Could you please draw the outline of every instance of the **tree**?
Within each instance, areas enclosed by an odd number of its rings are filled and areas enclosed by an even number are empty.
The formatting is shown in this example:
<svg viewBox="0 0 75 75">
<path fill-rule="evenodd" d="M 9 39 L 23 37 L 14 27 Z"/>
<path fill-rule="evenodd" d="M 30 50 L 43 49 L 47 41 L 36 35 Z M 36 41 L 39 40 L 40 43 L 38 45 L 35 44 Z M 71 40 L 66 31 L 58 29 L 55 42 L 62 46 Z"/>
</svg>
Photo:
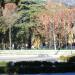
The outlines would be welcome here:
<svg viewBox="0 0 75 75">
<path fill-rule="evenodd" d="M 17 19 L 17 15 L 18 16 L 15 10 L 16 10 L 17 7 L 15 3 L 8 3 L 4 5 L 5 7 L 3 10 L 3 14 L 4 20 L 6 24 L 9 29 L 9 36 L 10 48 L 11 50 L 11 44 L 12 46 L 11 40 L 12 42 L 11 37 L 11 29 L 13 25 Z"/>
<path fill-rule="evenodd" d="M 26 35 L 26 37 L 25 37 L 27 40 L 32 39 L 32 35 L 33 35 L 33 33 L 36 33 L 33 31 L 33 26 L 38 29 L 39 24 L 40 26 L 39 19 L 38 19 L 38 15 L 37 14 L 39 14 L 43 9 L 42 9 L 43 6 L 42 5 L 38 5 L 38 3 L 36 3 L 36 1 L 32 1 L 32 0 L 21 0 L 18 6 L 19 8 L 18 8 L 18 13 L 20 15 L 20 18 L 17 21 L 16 23 L 15 26 L 20 27 L 22 32 L 19 33 L 22 34 L 23 31 L 23 34 L 24 34 L 23 36 Z M 32 34 L 30 34 L 31 32 L 30 32 L 30 29 L 32 29 Z M 30 38 L 29 39 L 27 38 L 29 36 Z M 30 33 L 28 34 L 28 33 Z M 22 40 L 23 38 L 21 40 Z M 36 9 L 37 8 L 37 9 Z M 31 36 L 31 37 L 30 36 Z"/>
</svg>

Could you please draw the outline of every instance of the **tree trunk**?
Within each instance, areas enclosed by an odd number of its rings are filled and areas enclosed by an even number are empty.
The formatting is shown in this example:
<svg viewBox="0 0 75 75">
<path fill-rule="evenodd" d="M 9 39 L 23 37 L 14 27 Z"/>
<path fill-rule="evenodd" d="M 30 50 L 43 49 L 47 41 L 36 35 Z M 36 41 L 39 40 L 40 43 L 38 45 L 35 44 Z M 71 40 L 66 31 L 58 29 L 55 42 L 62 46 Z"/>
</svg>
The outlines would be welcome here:
<svg viewBox="0 0 75 75">
<path fill-rule="evenodd" d="M 9 45 L 10 43 L 9 49 L 11 50 L 12 49 L 11 46 L 12 45 L 11 42 L 11 25 L 9 25 Z"/>
<path fill-rule="evenodd" d="M 31 44 L 32 32 L 31 28 L 29 28 L 29 34 L 28 45 L 28 49 L 31 49 Z"/>
</svg>

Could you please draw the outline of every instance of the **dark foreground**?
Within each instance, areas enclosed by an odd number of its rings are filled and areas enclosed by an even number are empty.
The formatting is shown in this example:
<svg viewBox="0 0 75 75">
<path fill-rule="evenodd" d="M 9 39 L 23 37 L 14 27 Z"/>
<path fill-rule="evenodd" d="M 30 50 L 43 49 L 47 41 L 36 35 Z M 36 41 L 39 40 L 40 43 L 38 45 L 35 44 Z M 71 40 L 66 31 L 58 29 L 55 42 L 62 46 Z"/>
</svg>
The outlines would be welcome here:
<svg viewBox="0 0 75 75">
<path fill-rule="evenodd" d="M 53 62 L 41 61 L 33 61 L 35 62 L 31 61 L 27 61 L 15 62 L 10 62 L 6 64 L 8 65 L 4 66 L 0 66 L 0 74 L 8 74 L 12 75 L 10 74 L 16 75 L 14 74 L 23 75 L 23 74 L 26 75 L 24 74 L 30 75 L 28 74 L 35 75 L 39 75 L 37 74 L 42 75 L 71 75 L 69 74 L 74 75 L 75 75 L 75 57 L 73 57 L 69 59 L 68 62 L 64 62 L 58 63 L 60 62 L 55 62 L 51 63 Z"/>
<path fill-rule="evenodd" d="M 19 75 L 75 75 L 75 73 L 43 73 L 41 74 L 16 74 Z M 3 75 L 12 75 L 10 74 L 0 74 Z"/>
</svg>

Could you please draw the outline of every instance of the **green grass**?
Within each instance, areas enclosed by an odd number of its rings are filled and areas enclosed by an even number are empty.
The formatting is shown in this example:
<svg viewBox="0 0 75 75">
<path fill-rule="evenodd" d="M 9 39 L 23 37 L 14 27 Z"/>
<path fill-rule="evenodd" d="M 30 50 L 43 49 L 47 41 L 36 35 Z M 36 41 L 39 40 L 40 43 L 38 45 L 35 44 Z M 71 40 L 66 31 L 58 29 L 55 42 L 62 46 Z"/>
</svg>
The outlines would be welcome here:
<svg viewBox="0 0 75 75">
<path fill-rule="evenodd" d="M 1 61 L 0 62 L 0 67 L 4 67 L 7 66 L 7 62 Z"/>
</svg>

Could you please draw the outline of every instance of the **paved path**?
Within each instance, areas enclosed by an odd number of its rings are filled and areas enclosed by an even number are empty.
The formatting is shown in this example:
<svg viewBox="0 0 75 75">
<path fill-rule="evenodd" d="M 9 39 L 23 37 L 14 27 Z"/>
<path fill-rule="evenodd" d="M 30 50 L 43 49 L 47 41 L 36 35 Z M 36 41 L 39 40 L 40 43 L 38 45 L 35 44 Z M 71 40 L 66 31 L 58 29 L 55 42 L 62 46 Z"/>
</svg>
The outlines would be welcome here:
<svg viewBox="0 0 75 75">
<path fill-rule="evenodd" d="M 75 55 L 75 50 L 58 50 L 60 51 L 56 50 L 4 50 L 2 51 L 1 49 L 0 54 L 0 61 L 8 61 L 6 62 L 11 61 L 15 61 L 13 62 L 22 61 L 51 61 L 52 62 L 59 61 L 58 58 L 60 56 L 64 56 Z"/>
</svg>

